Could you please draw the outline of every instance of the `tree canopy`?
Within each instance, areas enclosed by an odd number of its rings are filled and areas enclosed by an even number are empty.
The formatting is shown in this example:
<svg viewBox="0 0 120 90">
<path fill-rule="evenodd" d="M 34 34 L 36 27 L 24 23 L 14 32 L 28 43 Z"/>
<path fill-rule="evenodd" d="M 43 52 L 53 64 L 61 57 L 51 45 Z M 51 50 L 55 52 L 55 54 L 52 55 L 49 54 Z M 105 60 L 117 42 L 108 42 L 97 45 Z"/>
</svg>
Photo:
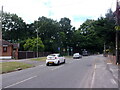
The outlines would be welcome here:
<svg viewBox="0 0 120 90">
<path fill-rule="evenodd" d="M 31 38 L 27 39 L 25 44 L 23 46 L 25 50 L 32 51 L 37 51 L 37 47 L 38 47 L 38 51 L 43 51 L 44 50 L 44 46 L 41 40 L 41 38 L 34 38 L 30 39 Z"/>
<path fill-rule="evenodd" d="M 104 42 L 106 44 L 107 48 L 114 48 L 115 50 L 115 16 L 111 9 L 109 9 L 105 17 L 101 17 L 96 20 L 87 19 L 78 29 L 75 29 L 75 27 L 71 25 L 71 21 L 69 18 L 65 17 L 61 18 L 60 21 L 54 20 L 50 18 L 48 18 L 44 16 L 37 18 L 39 19 L 30 24 L 26 24 L 22 18 L 17 16 L 16 14 L 4 13 L 3 16 L 2 31 L 3 35 L 3 39 L 7 40 L 14 43 L 16 42 L 20 43 L 20 50 L 26 50 L 35 51 L 36 49 L 37 31 L 38 31 L 39 41 L 39 50 L 41 51 L 58 52 L 68 52 L 70 48 L 73 48 L 73 52 L 81 52 L 81 50 L 85 49 L 92 53 L 101 52 L 102 54 Z M 119 37 L 120 39 L 120 34 Z"/>
</svg>

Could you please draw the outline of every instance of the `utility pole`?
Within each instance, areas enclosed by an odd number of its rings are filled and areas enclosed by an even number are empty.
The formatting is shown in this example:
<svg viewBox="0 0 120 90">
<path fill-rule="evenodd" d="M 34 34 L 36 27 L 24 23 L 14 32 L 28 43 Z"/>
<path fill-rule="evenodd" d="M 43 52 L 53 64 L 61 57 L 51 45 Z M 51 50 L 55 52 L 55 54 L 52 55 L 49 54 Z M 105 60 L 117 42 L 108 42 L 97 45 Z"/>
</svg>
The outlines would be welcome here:
<svg viewBox="0 0 120 90">
<path fill-rule="evenodd" d="M 120 64 L 119 57 L 119 50 L 118 41 L 119 41 L 118 37 L 120 24 L 119 18 L 120 16 L 119 17 L 120 13 L 120 6 L 118 0 L 117 1 L 116 5 L 117 3 L 116 8 L 116 64 Z"/>
<path fill-rule="evenodd" d="M 104 55 L 106 58 L 106 46 L 104 41 Z"/>
<path fill-rule="evenodd" d="M 3 15 L 3 6 L 2 6 L 0 14 L 0 40 L 2 40 L 2 21 L 3 17 L 2 19 Z"/>
<path fill-rule="evenodd" d="M 38 57 L 38 28 L 37 30 L 37 59 Z"/>
<path fill-rule="evenodd" d="M 0 14 L 0 46 L 2 46 L 2 25 L 3 15 L 3 6 L 2 6 Z M 2 56 L 2 47 L 0 49 L 0 56 Z"/>
</svg>

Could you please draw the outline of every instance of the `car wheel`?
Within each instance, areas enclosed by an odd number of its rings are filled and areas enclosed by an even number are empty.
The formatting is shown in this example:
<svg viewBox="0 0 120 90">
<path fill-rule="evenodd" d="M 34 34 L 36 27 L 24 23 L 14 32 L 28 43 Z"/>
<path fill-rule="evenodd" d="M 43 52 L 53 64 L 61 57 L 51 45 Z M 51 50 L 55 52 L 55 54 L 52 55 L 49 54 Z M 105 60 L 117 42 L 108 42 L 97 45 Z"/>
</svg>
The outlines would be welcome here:
<svg viewBox="0 0 120 90">
<path fill-rule="evenodd" d="M 63 63 L 65 63 L 65 58 L 64 61 Z"/>
<path fill-rule="evenodd" d="M 61 64 L 60 63 L 60 61 L 58 61 L 57 65 Z"/>
<path fill-rule="evenodd" d="M 49 63 L 47 63 L 46 66 L 49 66 Z"/>
</svg>

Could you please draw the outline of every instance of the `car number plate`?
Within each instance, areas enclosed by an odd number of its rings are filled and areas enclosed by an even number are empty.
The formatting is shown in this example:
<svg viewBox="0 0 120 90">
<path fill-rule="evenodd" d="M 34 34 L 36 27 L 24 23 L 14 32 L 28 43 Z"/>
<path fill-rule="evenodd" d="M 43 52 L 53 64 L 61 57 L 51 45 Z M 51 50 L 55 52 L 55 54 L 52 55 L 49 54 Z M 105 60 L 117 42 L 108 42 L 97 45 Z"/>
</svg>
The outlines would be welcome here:
<svg viewBox="0 0 120 90">
<path fill-rule="evenodd" d="M 54 62 L 50 62 L 48 63 L 52 63 Z"/>
</svg>

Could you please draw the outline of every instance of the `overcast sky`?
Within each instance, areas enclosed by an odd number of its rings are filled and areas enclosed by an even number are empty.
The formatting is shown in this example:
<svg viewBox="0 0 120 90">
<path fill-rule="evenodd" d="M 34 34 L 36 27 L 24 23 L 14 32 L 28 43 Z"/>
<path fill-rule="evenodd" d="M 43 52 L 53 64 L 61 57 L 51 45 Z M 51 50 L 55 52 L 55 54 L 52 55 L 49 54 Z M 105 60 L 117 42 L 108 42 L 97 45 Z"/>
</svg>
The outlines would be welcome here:
<svg viewBox="0 0 120 90">
<path fill-rule="evenodd" d="M 59 18 L 67 17 L 71 20 L 71 24 L 77 28 L 87 19 L 96 19 L 100 17 L 100 16 L 104 16 L 108 9 L 111 8 L 114 12 L 116 8 L 116 0 L 0 0 L 0 6 L 4 5 L 4 11 L 6 12 L 15 13 L 20 17 L 27 23 L 31 23 L 38 19 L 38 17 L 44 16 L 50 18 L 51 18 L 58 21 L 61 19 Z"/>
</svg>

